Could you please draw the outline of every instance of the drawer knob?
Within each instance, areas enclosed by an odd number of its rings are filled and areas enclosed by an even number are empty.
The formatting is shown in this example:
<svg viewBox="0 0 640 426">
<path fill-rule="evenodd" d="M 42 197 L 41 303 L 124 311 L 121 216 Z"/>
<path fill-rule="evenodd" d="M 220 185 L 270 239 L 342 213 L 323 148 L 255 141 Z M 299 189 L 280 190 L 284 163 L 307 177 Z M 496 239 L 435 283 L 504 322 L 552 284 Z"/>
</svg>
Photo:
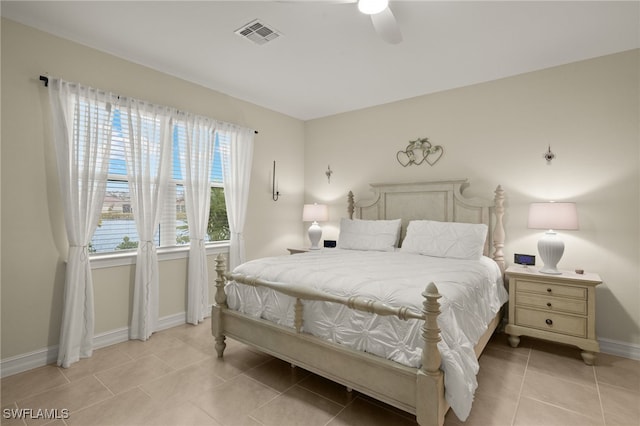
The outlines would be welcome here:
<svg viewBox="0 0 640 426">
<path fill-rule="evenodd" d="M 549 302 L 548 301 L 546 305 L 548 306 L 546 307 L 550 307 L 553 305 Z"/>
<path fill-rule="evenodd" d="M 547 325 L 552 325 L 553 323 L 554 322 L 550 319 L 546 319 L 545 322 Z"/>
<path fill-rule="evenodd" d="M 552 289 L 551 288 L 547 288 L 547 292 L 550 293 L 552 292 Z"/>
</svg>

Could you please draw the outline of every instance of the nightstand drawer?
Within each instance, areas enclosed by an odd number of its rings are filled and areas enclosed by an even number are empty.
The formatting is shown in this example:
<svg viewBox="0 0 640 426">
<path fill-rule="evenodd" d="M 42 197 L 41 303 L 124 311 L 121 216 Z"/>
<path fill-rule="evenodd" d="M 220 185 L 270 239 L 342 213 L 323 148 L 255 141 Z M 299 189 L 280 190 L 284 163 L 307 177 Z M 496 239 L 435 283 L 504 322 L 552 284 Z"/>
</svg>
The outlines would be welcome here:
<svg viewBox="0 0 640 426">
<path fill-rule="evenodd" d="M 585 338 L 587 337 L 587 319 L 583 317 L 577 317 L 549 312 L 544 312 L 536 310 L 516 307 L 515 312 L 515 324 L 521 326 L 534 328 L 547 331 Z"/>
<path fill-rule="evenodd" d="M 516 303 L 518 306 L 522 305 L 555 312 L 563 312 L 583 315 L 587 315 L 587 304 L 586 300 L 581 300 L 565 298 L 543 296 L 541 295 L 518 292 L 515 297 Z"/>
<path fill-rule="evenodd" d="M 533 293 L 550 295 L 560 297 L 568 297 L 580 299 L 587 299 L 587 289 L 583 287 L 579 287 L 544 283 L 519 279 L 516 285 L 516 290 L 518 293 L 522 291 Z"/>
</svg>

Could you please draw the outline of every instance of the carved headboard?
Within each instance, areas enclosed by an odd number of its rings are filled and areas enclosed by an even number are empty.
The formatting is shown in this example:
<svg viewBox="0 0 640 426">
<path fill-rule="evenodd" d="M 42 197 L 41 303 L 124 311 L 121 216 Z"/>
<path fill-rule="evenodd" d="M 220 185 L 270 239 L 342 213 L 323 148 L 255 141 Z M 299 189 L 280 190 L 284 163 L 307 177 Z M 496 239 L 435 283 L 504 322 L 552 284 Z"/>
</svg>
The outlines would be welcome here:
<svg viewBox="0 0 640 426">
<path fill-rule="evenodd" d="M 465 198 L 461 192 L 468 186 L 468 181 L 464 179 L 455 180 L 437 181 L 417 183 L 385 184 L 370 184 L 374 195 L 373 199 L 354 201 L 353 193 L 349 192 L 348 207 L 349 217 L 374 220 L 383 219 L 402 219 L 401 242 L 404 237 L 408 223 L 412 220 L 431 220 L 452 222 L 483 223 L 487 225 L 489 230 L 484 252 L 485 255 L 493 258 L 504 272 L 505 265 L 503 251 L 505 235 L 502 219 L 504 215 L 504 190 L 498 185 L 491 199 Z"/>
</svg>

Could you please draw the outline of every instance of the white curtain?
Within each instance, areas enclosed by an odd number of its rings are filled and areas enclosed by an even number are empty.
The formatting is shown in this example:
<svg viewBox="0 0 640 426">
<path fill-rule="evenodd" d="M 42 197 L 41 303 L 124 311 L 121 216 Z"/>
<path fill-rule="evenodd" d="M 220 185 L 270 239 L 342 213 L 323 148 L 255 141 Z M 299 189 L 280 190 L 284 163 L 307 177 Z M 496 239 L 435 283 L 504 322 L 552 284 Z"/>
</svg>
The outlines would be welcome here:
<svg viewBox="0 0 640 426">
<path fill-rule="evenodd" d="M 171 117 L 173 113 L 169 108 L 152 105 L 135 99 L 124 100 L 126 115 L 124 119 L 128 125 L 129 139 L 125 144 L 126 165 L 134 217 L 139 238 L 137 251 L 132 320 L 130 330 L 130 339 L 147 340 L 157 328 L 159 313 L 159 272 L 155 236 L 158 230 L 163 202 L 170 175 L 171 155 Z"/>
<path fill-rule="evenodd" d="M 69 246 L 65 283 L 62 319 L 57 364 L 65 368 L 82 358 L 91 356 L 93 347 L 94 309 L 92 276 L 89 259 L 89 243 L 98 223 L 106 188 L 111 141 L 113 95 L 57 79 L 49 79 L 50 95 L 54 141 L 56 149 L 58 171 L 64 210 L 64 217 Z"/>
<path fill-rule="evenodd" d="M 196 116 L 186 116 L 186 136 L 183 141 L 186 146 L 180 147 L 184 174 L 186 213 L 189 226 L 190 248 L 188 264 L 187 322 L 193 324 L 201 323 L 210 313 L 208 308 L 209 304 L 208 274 L 205 241 L 209 217 L 211 190 L 210 176 L 214 155 L 216 121 Z"/>
<path fill-rule="evenodd" d="M 222 158 L 223 174 L 226 208 L 230 231 L 230 240 L 229 269 L 231 270 L 245 261 L 245 248 L 243 232 L 245 223 L 247 209 L 254 144 L 254 130 L 228 124 L 219 127 L 220 141 L 220 150 Z"/>
</svg>

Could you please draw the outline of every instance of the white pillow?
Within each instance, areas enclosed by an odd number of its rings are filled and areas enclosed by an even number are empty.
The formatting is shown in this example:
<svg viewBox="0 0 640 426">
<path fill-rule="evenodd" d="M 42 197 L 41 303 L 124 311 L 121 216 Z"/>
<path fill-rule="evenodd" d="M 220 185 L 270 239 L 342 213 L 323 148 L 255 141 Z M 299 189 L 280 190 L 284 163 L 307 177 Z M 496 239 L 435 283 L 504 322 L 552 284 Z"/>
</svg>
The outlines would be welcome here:
<svg viewBox="0 0 640 426">
<path fill-rule="evenodd" d="M 401 251 L 421 254 L 430 256 L 473 260 L 480 259 L 483 253 L 488 228 L 486 224 L 477 224 L 420 220 L 414 220 L 409 223 L 406 234 L 402 244 Z"/>
<path fill-rule="evenodd" d="M 401 220 L 370 220 L 350 219 L 342 218 L 340 224 L 340 231 L 338 243 L 338 248 L 345 249 L 381 251 L 394 251 L 397 246 L 399 239 L 401 224 Z"/>
</svg>

